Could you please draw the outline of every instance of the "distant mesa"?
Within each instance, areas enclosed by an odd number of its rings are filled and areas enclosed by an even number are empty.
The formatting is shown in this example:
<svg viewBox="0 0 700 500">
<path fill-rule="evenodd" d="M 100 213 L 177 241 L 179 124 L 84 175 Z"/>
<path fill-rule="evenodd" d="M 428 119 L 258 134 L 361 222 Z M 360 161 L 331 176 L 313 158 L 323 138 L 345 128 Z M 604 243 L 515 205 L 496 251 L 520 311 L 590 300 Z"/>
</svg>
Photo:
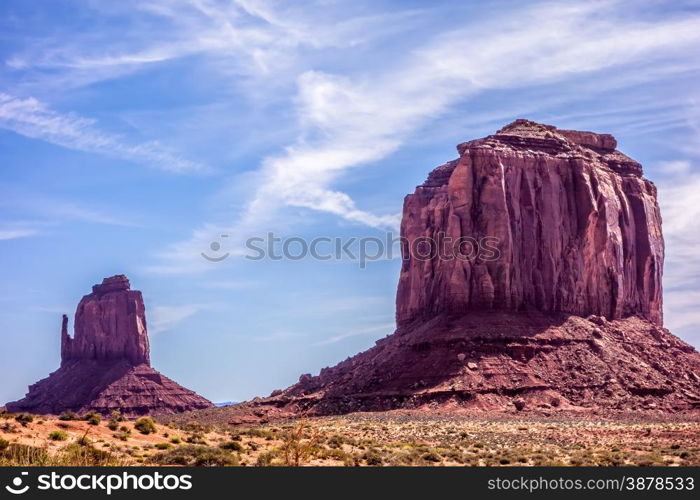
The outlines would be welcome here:
<svg viewBox="0 0 700 500">
<path fill-rule="evenodd" d="M 405 198 L 400 232 L 405 241 L 396 302 L 397 330 L 370 349 L 313 376 L 304 374 L 296 385 L 224 410 L 233 424 L 297 416 L 400 409 L 503 412 L 618 411 L 682 412 L 700 409 L 700 353 L 662 327 L 662 276 L 664 249 L 656 187 L 644 177 L 641 165 L 616 149 L 617 141 L 610 134 L 565 130 L 519 118 L 488 137 L 459 144 L 458 158 L 434 169 L 423 184 Z M 416 259 L 408 249 L 421 238 L 439 242 L 441 235 L 455 241 L 496 237 L 499 258 L 445 258 L 438 254 Z"/>
<path fill-rule="evenodd" d="M 140 291 L 131 290 L 129 280 L 122 274 L 103 279 L 101 284 L 93 286 L 92 293 L 83 297 L 76 310 L 73 338 L 68 335 L 68 317 L 63 315 L 61 333 L 61 367 L 47 378 L 33 384 L 25 398 L 5 405 L 10 412 L 28 412 L 40 414 L 58 414 L 68 411 L 82 412 L 91 411 L 107 414 L 119 409 L 126 416 L 153 414 L 168 414 L 211 407 L 212 403 L 161 374 L 150 366 L 150 351 L 143 298 Z"/>
</svg>

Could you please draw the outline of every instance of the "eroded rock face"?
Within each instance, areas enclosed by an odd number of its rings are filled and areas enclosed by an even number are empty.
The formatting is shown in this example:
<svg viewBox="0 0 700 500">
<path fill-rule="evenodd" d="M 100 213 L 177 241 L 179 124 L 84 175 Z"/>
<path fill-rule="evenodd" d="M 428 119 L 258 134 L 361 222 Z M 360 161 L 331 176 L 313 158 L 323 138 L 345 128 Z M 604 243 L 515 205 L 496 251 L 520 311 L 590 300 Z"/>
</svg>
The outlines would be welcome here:
<svg viewBox="0 0 700 500">
<path fill-rule="evenodd" d="M 635 315 L 662 324 L 662 298 L 661 279 L 664 249 L 655 186 L 642 177 L 641 165 L 615 150 L 616 140 L 609 135 L 564 130 L 519 119 L 488 137 L 458 145 L 459 158 L 434 170 L 423 185 L 405 199 L 401 231 L 411 246 L 406 245 L 397 296 L 397 322 L 401 324 L 443 313 L 458 314 L 468 310 L 531 310 L 601 315 L 611 320 Z M 454 242 L 465 240 L 487 243 L 498 250 L 497 258 L 469 244 L 453 253 L 457 258 L 416 258 L 410 250 L 419 239 Z"/>
<path fill-rule="evenodd" d="M 582 317 L 565 313 L 493 311 L 472 311 L 462 316 L 440 316 L 399 328 L 395 333 L 378 341 L 376 346 L 266 398 L 260 398 L 221 410 L 229 414 L 228 421 L 236 425 L 288 418 L 300 415 L 329 415 L 356 412 L 404 409 L 417 411 L 510 413 L 531 412 L 546 414 L 563 411 L 611 416 L 615 414 L 642 413 L 657 415 L 700 411 L 700 356 L 694 348 L 652 322 L 636 317 L 608 321 L 599 316 Z"/>
<path fill-rule="evenodd" d="M 641 165 L 616 150 L 616 140 L 610 135 L 558 129 L 526 120 L 517 120 L 491 136 L 459 145 L 459 158 L 435 169 L 405 202 L 402 225 L 404 259 L 397 295 L 397 330 L 373 347 L 313 376 L 303 375 L 294 386 L 225 410 L 231 423 L 246 423 L 298 416 L 401 409 L 424 411 L 543 412 L 572 411 L 603 414 L 647 411 L 658 415 L 700 410 L 700 353 L 662 327 L 661 279 L 664 249 L 655 186 L 643 177 Z M 477 241 L 487 237 L 497 239 L 497 253 L 460 251 L 449 256 L 440 245 L 447 239 Z M 415 243 L 436 242 L 427 252 Z"/>
<path fill-rule="evenodd" d="M 83 297 L 77 308 L 74 327 L 75 335 L 71 338 L 68 333 L 68 316 L 63 316 L 61 332 L 61 367 L 47 378 L 33 384 L 25 398 L 7 405 L 8 411 L 23 411 L 41 414 L 59 414 L 66 411 L 84 412 L 95 411 L 105 414 L 117 409 L 127 416 L 174 413 L 211 407 L 212 403 L 161 374 L 150 366 L 150 355 L 144 304 L 140 291 L 131 290 L 127 276 L 117 275 L 103 280 L 101 284 L 93 286 L 93 292 Z"/>
<path fill-rule="evenodd" d="M 62 363 L 78 359 L 106 360 L 111 359 L 127 359 L 133 364 L 150 364 L 148 336 L 146 326 L 145 309 L 141 292 L 130 290 L 130 283 L 124 274 L 104 279 L 102 284 L 93 286 L 93 292 L 83 297 L 77 308 L 75 319 L 75 337 L 70 339 L 65 328 L 62 334 L 61 343 Z"/>
</svg>

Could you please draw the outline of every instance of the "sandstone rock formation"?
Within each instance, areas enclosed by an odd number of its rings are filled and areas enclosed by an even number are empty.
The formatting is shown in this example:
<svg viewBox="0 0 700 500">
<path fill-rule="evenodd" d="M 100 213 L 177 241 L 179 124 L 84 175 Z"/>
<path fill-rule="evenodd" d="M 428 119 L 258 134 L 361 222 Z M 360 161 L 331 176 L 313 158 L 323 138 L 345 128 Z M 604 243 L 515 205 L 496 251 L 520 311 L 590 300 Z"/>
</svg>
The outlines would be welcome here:
<svg viewBox="0 0 700 500">
<path fill-rule="evenodd" d="M 103 279 L 102 284 L 93 286 L 91 294 L 83 297 L 77 308 L 75 319 L 75 338 L 69 338 L 67 330 L 67 319 L 65 315 L 61 337 L 61 347 L 62 363 L 65 364 L 73 360 L 86 359 L 106 360 L 115 359 L 125 359 L 135 365 L 142 364 L 150 364 L 148 338 L 146 328 L 145 309 L 141 292 L 130 290 L 130 283 L 124 274 Z"/>
<path fill-rule="evenodd" d="M 662 294 L 661 283 L 664 249 L 655 185 L 643 178 L 640 164 L 616 150 L 616 139 L 610 135 L 566 130 L 518 119 L 490 136 L 458 145 L 459 158 L 435 169 L 405 202 L 402 222 L 403 260 L 397 295 L 397 330 L 374 347 L 314 376 L 305 375 L 291 388 L 227 409 L 233 423 L 306 414 L 313 415 L 406 408 L 436 408 L 499 411 L 693 411 L 700 407 L 700 353 L 662 327 Z"/>
<path fill-rule="evenodd" d="M 157 372 L 150 365 L 150 353 L 143 299 L 140 291 L 131 290 L 127 276 L 119 275 L 103 279 L 102 284 L 95 285 L 91 294 L 84 296 L 77 307 L 73 339 L 68 335 L 68 316 L 63 316 L 61 334 L 61 367 L 48 377 L 30 386 L 28 395 L 22 400 L 6 404 L 9 411 L 23 411 L 42 414 L 59 414 L 65 411 L 85 412 L 94 410 L 106 415 L 117 409 L 127 416 L 173 413 L 211 407 L 212 403 Z"/>
<path fill-rule="evenodd" d="M 397 322 L 401 324 L 437 314 L 489 309 L 559 311 L 582 315 L 597 314 L 613 319 L 635 315 L 662 324 L 661 277 L 664 248 L 655 185 L 642 177 L 641 165 L 617 151 L 613 136 L 563 130 L 519 119 L 489 137 L 458 145 L 460 158 L 435 169 L 424 184 L 405 199 L 401 233 L 409 242 L 428 237 L 437 241 L 441 234 L 455 242 L 464 236 L 479 241 L 490 237 L 501 255 L 493 260 L 463 258 L 421 260 L 413 257 L 404 260 L 399 283 L 397 302 Z M 469 257 L 470 248 L 460 254 Z"/>
</svg>

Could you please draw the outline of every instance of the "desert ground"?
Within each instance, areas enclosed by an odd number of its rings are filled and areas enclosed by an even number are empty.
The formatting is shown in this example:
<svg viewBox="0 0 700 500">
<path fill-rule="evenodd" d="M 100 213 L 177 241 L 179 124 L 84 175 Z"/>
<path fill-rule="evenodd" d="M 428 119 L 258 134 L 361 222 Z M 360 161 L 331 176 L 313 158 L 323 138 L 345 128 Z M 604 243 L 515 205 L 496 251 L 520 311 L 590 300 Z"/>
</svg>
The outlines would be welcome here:
<svg viewBox="0 0 700 500">
<path fill-rule="evenodd" d="M 563 417 L 522 417 L 510 415 L 494 418 L 431 415 L 407 412 L 385 412 L 291 420 L 246 427 L 235 427 L 222 423 L 200 423 L 188 420 L 188 414 L 153 420 L 122 419 L 118 415 L 103 419 L 65 415 L 61 418 L 22 414 L 0 414 L 0 465 L 185 465 L 208 466 L 474 466 L 553 465 L 570 466 L 599 465 L 605 466 L 700 465 L 700 423 L 696 417 L 652 421 Z"/>
</svg>

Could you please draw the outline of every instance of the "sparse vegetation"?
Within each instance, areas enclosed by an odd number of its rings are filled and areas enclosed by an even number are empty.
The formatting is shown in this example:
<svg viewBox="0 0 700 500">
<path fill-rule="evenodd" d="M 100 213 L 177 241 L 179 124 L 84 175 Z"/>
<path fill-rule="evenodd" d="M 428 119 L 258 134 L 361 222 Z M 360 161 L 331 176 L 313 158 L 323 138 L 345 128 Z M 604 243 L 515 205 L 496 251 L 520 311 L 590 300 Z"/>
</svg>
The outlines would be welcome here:
<svg viewBox="0 0 700 500">
<path fill-rule="evenodd" d="M 301 420 L 298 424 L 285 432 L 282 437 L 281 455 L 284 461 L 284 465 L 291 466 L 299 466 L 304 464 L 311 454 L 318 441 L 318 430 L 311 430 L 309 435 L 307 435 L 308 426 L 305 420 Z"/>
<path fill-rule="evenodd" d="M 236 441 L 230 441 L 219 444 L 221 445 L 218 446 L 222 449 L 231 451 L 242 452 L 244 448 L 243 447 L 243 446 L 240 442 Z"/>
<path fill-rule="evenodd" d="M 55 431 L 54 431 L 49 434 L 49 438 L 53 441 L 64 441 L 68 439 L 68 434 L 63 431 L 57 430 Z"/>
<path fill-rule="evenodd" d="M 134 428 L 143 434 L 149 434 L 157 432 L 157 428 L 155 422 L 152 418 L 148 417 L 141 417 L 134 422 Z"/>
<path fill-rule="evenodd" d="M 113 438 L 114 437 L 122 441 L 126 441 L 131 437 L 131 433 L 129 429 L 124 426 L 122 426 L 122 428 L 117 432 L 113 434 Z"/>
<path fill-rule="evenodd" d="M 206 441 L 203 433 L 195 432 L 193 433 L 188 435 L 185 439 L 186 442 L 190 444 L 195 444 L 206 445 L 207 443 Z"/>
<path fill-rule="evenodd" d="M 381 454 L 378 450 L 374 449 L 370 449 L 362 456 L 368 466 L 380 466 L 384 464 L 383 459 Z"/>
<path fill-rule="evenodd" d="M 186 445 L 154 455 L 148 462 L 161 465 L 203 466 L 234 466 L 239 464 L 238 456 L 219 448 L 196 445 Z"/>
<path fill-rule="evenodd" d="M 93 465 L 98 464 L 149 465 L 153 464 L 217 466 L 248 465 L 266 466 L 285 465 L 388 466 L 498 466 L 531 465 L 597 466 L 700 465 L 700 422 L 672 422 L 592 421 L 568 419 L 559 416 L 547 419 L 502 417 L 488 419 L 468 417 L 435 417 L 424 414 L 359 414 L 301 420 L 234 429 L 227 425 L 201 425 L 194 423 L 162 425 L 167 432 L 134 433 L 135 424 L 110 415 L 110 421 L 117 424 L 116 431 L 108 426 L 92 426 L 86 420 L 68 421 L 42 417 L 46 424 L 38 428 L 38 418 L 22 427 L 17 415 L 0 414 L 0 465 Z"/>
<path fill-rule="evenodd" d="M 88 424 L 93 425 L 95 426 L 100 424 L 101 420 L 101 415 L 97 413 L 93 412 L 93 413 L 88 414 L 85 419 L 88 423 Z"/>
<path fill-rule="evenodd" d="M 63 449 L 56 459 L 53 465 L 88 466 L 115 466 L 124 465 L 124 460 L 117 457 L 109 451 L 97 449 L 89 443 L 83 444 L 76 442 Z"/>
<path fill-rule="evenodd" d="M 256 466 L 271 466 L 272 462 L 276 455 L 274 451 L 270 451 L 259 454 L 256 460 Z"/>
<path fill-rule="evenodd" d="M 119 427 L 119 423 L 125 420 L 120 411 L 119 410 L 115 410 L 111 412 L 110 417 L 108 421 L 108 428 L 113 431 L 116 431 Z"/>
<path fill-rule="evenodd" d="M 52 461 L 51 457 L 45 448 L 15 443 L 10 443 L 0 454 L 0 466 L 43 466 L 50 465 Z"/>
<path fill-rule="evenodd" d="M 27 427 L 28 424 L 33 422 L 34 418 L 32 414 L 21 413 L 15 416 L 15 420 L 19 423 L 24 427 Z"/>
</svg>

